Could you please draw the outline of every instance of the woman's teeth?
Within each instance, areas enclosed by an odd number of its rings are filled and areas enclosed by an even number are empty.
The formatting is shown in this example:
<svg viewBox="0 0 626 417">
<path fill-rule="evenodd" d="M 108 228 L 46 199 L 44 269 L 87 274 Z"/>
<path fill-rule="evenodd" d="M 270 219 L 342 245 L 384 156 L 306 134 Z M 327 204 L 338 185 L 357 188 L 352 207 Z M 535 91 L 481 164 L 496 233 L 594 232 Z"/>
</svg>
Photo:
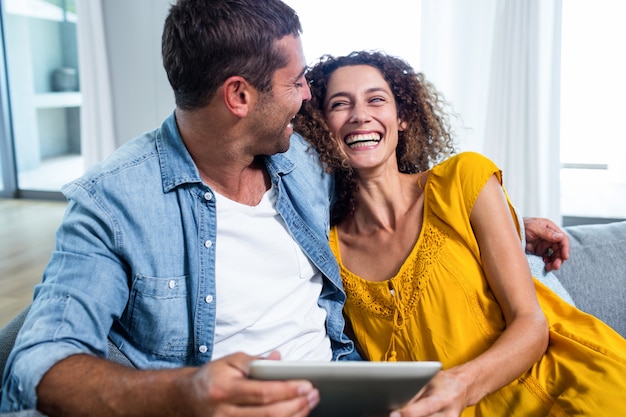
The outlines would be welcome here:
<svg viewBox="0 0 626 417">
<path fill-rule="evenodd" d="M 345 143 L 352 148 L 357 147 L 372 146 L 377 144 L 381 139 L 381 135 L 378 133 L 367 133 L 369 134 L 364 134 L 350 135 L 345 138 Z"/>
</svg>

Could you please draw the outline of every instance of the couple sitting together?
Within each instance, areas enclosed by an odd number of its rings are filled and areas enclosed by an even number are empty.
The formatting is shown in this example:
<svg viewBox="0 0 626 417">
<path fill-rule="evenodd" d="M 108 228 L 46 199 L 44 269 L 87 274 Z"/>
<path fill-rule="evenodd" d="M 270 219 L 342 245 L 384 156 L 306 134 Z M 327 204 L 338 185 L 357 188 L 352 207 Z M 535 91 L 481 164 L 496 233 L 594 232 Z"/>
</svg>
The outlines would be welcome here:
<svg viewBox="0 0 626 417">
<path fill-rule="evenodd" d="M 403 408 L 389 412 L 395 416 L 459 415 L 560 416 L 618 415 L 625 409 L 626 341 L 601 321 L 569 305 L 531 275 L 520 237 L 524 226 L 529 248 L 544 257 L 548 269 L 556 269 L 568 256 L 568 238 L 548 219 L 526 219 L 520 223 L 502 185 L 503 172 L 491 161 L 477 153 L 456 153 L 443 99 L 429 83 L 403 60 L 376 52 L 357 52 L 341 57 L 326 56 L 307 70 L 300 38 L 301 27 L 296 13 L 279 0 L 180 0 L 170 8 L 163 35 L 163 61 L 176 98 L 176 110 L 160 127 L 122 146 L 109 159 L 63 189 L 69 203 L 51 259 L 7 365 L 2 390 L 2 411 L 37 408 L 48 415 L 242 415 L 306 416 L 320 400 L 318 391 L 307 381 L 258 381 L 247 378 L 250 361 L 259 357 L 294 360 L 440 361 L 444 368 Z M 106 361 L 108 338 L 139 368 L 132 369 Z"/>
</svg>

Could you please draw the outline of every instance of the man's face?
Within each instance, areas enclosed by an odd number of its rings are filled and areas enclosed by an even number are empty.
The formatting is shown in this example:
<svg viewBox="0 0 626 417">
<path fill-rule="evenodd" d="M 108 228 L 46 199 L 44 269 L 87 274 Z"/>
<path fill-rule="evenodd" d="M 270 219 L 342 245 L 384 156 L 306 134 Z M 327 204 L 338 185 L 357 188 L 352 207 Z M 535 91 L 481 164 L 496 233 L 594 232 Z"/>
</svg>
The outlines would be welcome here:
<svg viewBox="0 0 626 417">
<path fill-rule="evenodd" d="M 283 48 L 288 57 L 288 65 L 274 72 L 272 92 L 260 94 L 254 113 L 255 132 L 262 148 L 267 149 L 263 154 L 270 154 L 287 151 L 289 144 L 289 139 L 293 131 L 292 121 L 304 101 L 310 99 L 311 93 L 304 75 L 306 64 L 300 38 L 289 35 L 277 42 L 279 47 Z"/>
</svg>

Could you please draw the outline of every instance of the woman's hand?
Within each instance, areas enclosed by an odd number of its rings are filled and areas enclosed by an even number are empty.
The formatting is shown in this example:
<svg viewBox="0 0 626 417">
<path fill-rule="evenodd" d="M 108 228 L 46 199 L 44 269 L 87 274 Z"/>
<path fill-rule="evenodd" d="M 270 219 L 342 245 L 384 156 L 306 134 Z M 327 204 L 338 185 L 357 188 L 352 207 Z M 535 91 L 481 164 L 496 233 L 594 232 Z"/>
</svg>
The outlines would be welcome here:
<svg viewBox="0 0 626 417">
<path fill-rule="evenodd" d="M 467 394 L 467 385 L 462 382 L 458 374 L 455 373 L 454 369 L 439 371 L 420 392 L 404 407 L 391 413 L 391 417 L 420 417 L 433 415 L 451 417 L 458 417 L 464 409 L 468 403 Z"/>
</svg>

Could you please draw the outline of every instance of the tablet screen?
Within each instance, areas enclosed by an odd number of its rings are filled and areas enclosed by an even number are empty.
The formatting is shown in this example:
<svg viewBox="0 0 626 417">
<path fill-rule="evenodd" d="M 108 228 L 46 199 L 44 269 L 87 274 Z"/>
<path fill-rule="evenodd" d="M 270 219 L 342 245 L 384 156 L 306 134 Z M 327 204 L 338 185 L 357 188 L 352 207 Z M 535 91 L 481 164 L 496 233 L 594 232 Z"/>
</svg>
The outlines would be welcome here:
<svg viewBox="0 0 626 417">
<path fill-rule="evenodd" d="M 377 362 L 355 361 L 333 362 L 299 362 L 264 360 L 258 360 L 251 363 L 250 377 L 258 379 L 276 380 L 295 379 L 305 379 L 310 381 L 320 390 L 320 402 L 310 415 L 316 417 L 331 417 L 335 416 L 350 417 L 370 417 L 387 416 L 390 411 L 406 404 L 441 368 L 441 362 Z"/>
</svg>

